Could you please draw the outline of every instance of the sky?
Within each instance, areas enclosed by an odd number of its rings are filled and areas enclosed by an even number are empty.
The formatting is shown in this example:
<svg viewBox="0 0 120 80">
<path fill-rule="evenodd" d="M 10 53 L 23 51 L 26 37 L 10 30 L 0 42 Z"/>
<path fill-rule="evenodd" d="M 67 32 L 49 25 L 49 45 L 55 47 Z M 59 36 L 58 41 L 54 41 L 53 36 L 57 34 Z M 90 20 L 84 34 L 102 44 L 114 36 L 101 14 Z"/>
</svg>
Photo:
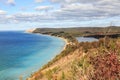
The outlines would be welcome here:
<svg viewBox="0 0 120 80">
<path fill-rule="evenodd" d="M 0 30 L 23 30 L 35 28 L 39 27 L 42 28 L 47 28 L 51 27 L 56 28 L 63 27 L 61 28 L 72 27 L 101 27 L 113 25 L 115 26 L 119 26 L 120 24 L 120 0 L 0 0 Z"/>
</svg>

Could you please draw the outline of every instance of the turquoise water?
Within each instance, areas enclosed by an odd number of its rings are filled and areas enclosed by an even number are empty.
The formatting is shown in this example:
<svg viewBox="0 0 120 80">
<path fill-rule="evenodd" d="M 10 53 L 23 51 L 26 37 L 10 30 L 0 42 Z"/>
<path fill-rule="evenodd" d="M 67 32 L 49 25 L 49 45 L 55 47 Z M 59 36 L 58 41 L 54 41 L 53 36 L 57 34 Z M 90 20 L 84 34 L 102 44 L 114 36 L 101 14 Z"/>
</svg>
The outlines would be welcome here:
<svg viewBox="0 0 120 80">
<path fill-rule="evenodd" d="M 19 79 L 21 76 L 24 80 L 34 72 L 38 70 L 42 66 L 52 59 L 56 55 L 61 52 L 65 44 L 66 43 L 62 40 L 58 38 L 45 35 L 36 34 L 32 34 L 20 32 L 12 32 L 8 31 L 10 32 L 0 32 L 0 80 L 19 80 Z"/>
<path fill-rule="evenodd" d="M 89 42 L 98 41 L 98 39 L 91 37 L 77 37 L 77 40 L 80 42 Z"/>
</svg>

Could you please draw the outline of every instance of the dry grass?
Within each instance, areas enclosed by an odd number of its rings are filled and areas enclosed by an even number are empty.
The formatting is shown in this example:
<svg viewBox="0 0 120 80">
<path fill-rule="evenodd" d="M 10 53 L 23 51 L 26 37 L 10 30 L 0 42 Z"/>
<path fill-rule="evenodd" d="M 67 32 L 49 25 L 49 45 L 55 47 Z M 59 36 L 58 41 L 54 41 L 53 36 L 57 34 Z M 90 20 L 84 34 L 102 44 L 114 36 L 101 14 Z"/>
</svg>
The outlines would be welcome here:
<svg viewBox="0 0 120 80">
<path fill-rule="evenodd" d="M 102 39 L 98 42 L 87 43 L 82 43 L 78 44 L 76 49 L 72 51 L 68 55 L 64 56 L 55 62 L 47 68 L 44 69 L 39 71 L 32 76 L 31 79 L 27 79 L 29 80 L 120 80 L 120 39 L 112 39 L 106 38 L 106 42 Z M 103 44 L 106 43 L 105 45 Z"/>
</svg>

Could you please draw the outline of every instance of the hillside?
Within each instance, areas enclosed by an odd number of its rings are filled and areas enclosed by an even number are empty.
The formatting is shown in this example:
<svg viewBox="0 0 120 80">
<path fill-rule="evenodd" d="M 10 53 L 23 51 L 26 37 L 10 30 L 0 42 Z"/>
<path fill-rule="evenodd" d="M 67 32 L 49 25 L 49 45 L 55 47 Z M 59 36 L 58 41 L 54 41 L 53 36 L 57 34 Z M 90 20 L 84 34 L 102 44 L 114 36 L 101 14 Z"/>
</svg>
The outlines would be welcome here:
<svg viewBox="0 0 120 80">
<path fill-rule="evenodd" d="M 71 34 L 73 36 L 82 36 L 97 35 L 104 35 L 109 34 L 113 35 L 116 34 L 120 34 L 120 27 L 113 26 L 111 27 L 83 27 L 69 28 L 38 28 L 32 32 L 37 33 L 48 34 L 52 32 L 53 33 L 59 32 L 63 32 Z"/>
<path fill-rule="evenodd" d="M 100 38 L 98 42 L 84 42 L 78 43 L 73 35 L 73 33 L 69 33 L 67 29 L 63 31 L 63 29 L 53 30 L 52 32 L 52 29 L 39 29 L 41 28 L 34 30 L 34 33 L 38 33 L 47 34 L 54 36 L 61 37 L 67 39 L 67 40 L 69 44 L 67 44 L 65 49 L 51 61 L 47 64 L 43 66 L 40 70 L 31 75 L 31 77 L 27 79 L 30 80 L 119 80 L 120 78 L 120 38 L 111 38 L 107 37 L 107 36 L 101 39 Z M 119 33 L 119 27 L 116 28 L 112 30 L 115 33 Z M 99 30 L 97 30 L 98 28 L 96 30 L 96 31 L 101 33 L 100 31 L 101 30 L 102 31 L 103 28 L 99 28 L 101 29 Z M 77 28 L 75 33 L 77 33 L 78 29 Z M 91 29 L 91 31 L 94 30 L 96 29 Z M 73 31 L 74 30 L 70 31 L 73 32 Z M 56 32 L 57 31 L 59 32 Z"/>
<path fill-rule="evenodd" d="M 42 69 L 41 69 L 37 72 L 32 75 L 28 80 L 119 80 L 120 78 L 120 45 L 120 39 L 105 39 L 107 40 L 104 45 L 104 40 L 102 39 L 98 41 L 100 42 L 84 43 L 79 43 L 75 49 L 70 52 L 69 53 L 68 55 L 64 56 L 61 58 L 55 61 L 50 65 Z"/>
</svg>

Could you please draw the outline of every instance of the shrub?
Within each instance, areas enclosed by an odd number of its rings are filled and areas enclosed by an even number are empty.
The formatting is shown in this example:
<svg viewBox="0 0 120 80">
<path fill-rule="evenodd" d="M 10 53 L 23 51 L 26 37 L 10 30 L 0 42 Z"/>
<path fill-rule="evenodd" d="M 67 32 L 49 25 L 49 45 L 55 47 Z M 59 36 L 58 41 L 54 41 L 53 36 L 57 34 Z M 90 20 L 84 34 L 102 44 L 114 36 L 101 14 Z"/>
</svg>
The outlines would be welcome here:
<svg viewBox="0 0 120 80">
<path fill-rule="evenodd" d="M 100 55 L 94 58 L 91 58 L 91 64 L 93 65 L 94 69 L 94 73 L 92 77 L 92 80 L 119 80 L 120 78 L 120 64 L 119 60 L 117 56 L 117 53 L 113 52 L 109 53 L 110 54 L 107 53 L 103 55 Z"/>
<path fill-rule="evenodd" d="M 53 76 L 52 77 L 53 73 L 51 69 L 47 71 L 46 70 L 45 76 L 46 74 L 47 79 L 50 80 L 54 77 Z"/>
</svg>

